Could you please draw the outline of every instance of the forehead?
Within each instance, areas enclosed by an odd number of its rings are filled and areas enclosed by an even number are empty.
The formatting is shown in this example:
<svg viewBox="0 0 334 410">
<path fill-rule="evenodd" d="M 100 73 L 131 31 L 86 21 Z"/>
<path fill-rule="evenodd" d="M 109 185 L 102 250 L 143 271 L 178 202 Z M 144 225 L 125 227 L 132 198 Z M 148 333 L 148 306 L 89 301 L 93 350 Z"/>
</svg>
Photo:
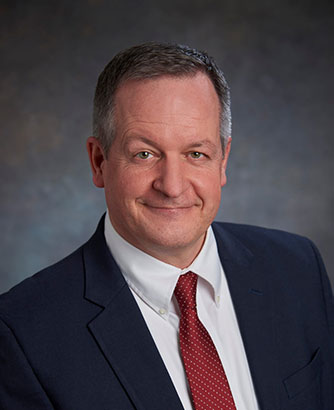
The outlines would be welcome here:
<svg viewBox="0 0 334 410">
<path fill-rule="evenodd" d="M 219 121 L 219 99 L 212 83 L 208 76 L 203 73 L 198 73 L 194 75 L 178 77 L 164 76 L 152 79 L 138 80 L 128 80 L 120 85 L 115 95 L 115 106 L 116 122 L 117 126 L 122 126 L 123 122 L 134 121 L 152 122 L 165 121 L 177 123 L 179 119 L 183 124 L 185 120 L 201 121 L 211 119 L 216 122 Z"/>
</svg>

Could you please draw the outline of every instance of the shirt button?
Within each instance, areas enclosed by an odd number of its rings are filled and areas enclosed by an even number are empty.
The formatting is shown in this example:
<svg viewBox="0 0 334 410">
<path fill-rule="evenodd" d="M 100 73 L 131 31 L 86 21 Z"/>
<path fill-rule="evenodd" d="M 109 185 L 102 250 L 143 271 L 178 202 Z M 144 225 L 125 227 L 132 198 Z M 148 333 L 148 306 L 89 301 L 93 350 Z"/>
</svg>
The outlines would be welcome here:
<svg viewBox="0 0 334 410">
<path fill-rule="evenodd" d="M 162 315 L 166 314 L 166 310 L 162 308 L 160 308 L 159 311 L 160 314 Z"/>
<path fill-rule="evenodd" d="M 218 296 L 220 295 L 216 296 L 216 303 L 219 304 L 220 302 L 220 296 Z"/>
</svg>

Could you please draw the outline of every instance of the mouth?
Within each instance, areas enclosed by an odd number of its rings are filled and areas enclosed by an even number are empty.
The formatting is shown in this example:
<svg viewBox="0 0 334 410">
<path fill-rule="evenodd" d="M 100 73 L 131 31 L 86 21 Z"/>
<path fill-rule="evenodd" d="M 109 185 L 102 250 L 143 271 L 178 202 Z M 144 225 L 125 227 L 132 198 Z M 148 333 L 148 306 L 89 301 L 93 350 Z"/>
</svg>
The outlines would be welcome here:
<svg viewBox="0 0 334 410">
<path fill-rule="evenodd" d="M 190 211 L 194 206 L 194 205 L 173 206 L 159 205 L 153 204 L 143 203 L 144 206 L 148 208 L 151 212 L 162 215 L 171 215 L 169 216 L 175 215 L 173 216 L 181 215 L 185 213 Z"/>
<path fill-rule="evenodd" d="M 186 206 L 160 206 L 147 204 L 143 204 L 151 208 L 162 209 L 171 210 L 184 209 L 188 209 L 192 207 L 192 205 Z"/>
</svg>

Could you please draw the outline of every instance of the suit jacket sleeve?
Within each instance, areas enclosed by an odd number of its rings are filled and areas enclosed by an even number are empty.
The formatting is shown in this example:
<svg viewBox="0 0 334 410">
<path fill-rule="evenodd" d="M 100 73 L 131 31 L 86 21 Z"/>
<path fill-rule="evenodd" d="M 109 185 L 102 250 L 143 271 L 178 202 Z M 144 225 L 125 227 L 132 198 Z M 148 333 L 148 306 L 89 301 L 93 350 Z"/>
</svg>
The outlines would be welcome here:
<svg viewBox="0 0 334 410">
<path fill-rule="evenodd" d="M 38 380 L 25 355 L 11 330 L 7 326 L 4 322 L 0 320 L 0 408 L 3 410 L 49 410 L 54 409 Z"/>
<path fill-rule="evenodd" d="M 334 384 L 334 299 L 334 298 L 329 279 L 323 262 L 320 254 L 318 250 L 315 245 L 311 241 L 311 245 L 315 254 L 317 262 L 319 267 L 321 280 L 323 289 L 324 301 L 326 311 L 328 328 L 330 345 L 330 355 L 331 353 L 330 361 L 332 372 L 332 380 Z M 334 391 L 334 385 L 332 387 L 332 391 Z"/>
</svg>

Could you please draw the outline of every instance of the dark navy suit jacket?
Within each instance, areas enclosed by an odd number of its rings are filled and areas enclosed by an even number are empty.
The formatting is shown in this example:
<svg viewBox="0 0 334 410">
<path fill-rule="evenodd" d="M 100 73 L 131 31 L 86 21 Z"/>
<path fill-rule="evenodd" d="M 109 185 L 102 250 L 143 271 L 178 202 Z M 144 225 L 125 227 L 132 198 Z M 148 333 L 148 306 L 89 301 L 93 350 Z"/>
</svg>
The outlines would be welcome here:
<svg viewBox="0 0 334 410">
<path fill-rule="evenodd" d="M 97 230 L 88 242 L 67 258 L 28 279 L 0 297 L 0 410 L 52 410 L 182 410 L 182 405 L 139 309 L 119 269 L 106 246 L 102 221 Z M 307 239 L 278 231 L 240 225 L 215 223 L 213 226 L 222 263 L 228 282 L 247 356 L 259 405 L 261 410 L 334 410 L 334 377 L 334 315 L 333 298 L 328 280 L 318 252 Z"/>
</svg>

